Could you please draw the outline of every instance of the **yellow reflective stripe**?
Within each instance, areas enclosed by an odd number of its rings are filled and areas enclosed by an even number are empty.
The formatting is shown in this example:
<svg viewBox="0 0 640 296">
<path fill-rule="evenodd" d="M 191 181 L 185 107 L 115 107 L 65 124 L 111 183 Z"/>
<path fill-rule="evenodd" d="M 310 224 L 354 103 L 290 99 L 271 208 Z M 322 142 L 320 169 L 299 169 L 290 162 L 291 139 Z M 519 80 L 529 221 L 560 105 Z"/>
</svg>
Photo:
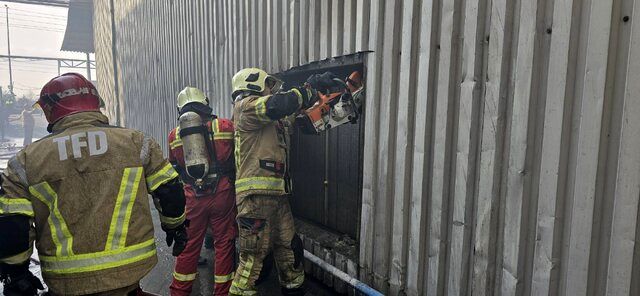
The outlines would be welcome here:
<svg viewBox="0 0 640 296">
<path fill-rule="evenodd" d="M 33 247 L 31 246 L 28 250 L 12 256 L 7 257 L 0 259 L 0 262 L 7 264 L 11 264 L 13 265 L 22 263 L 26 261 L 30 258 L 33 251 Z"/>
<path fill-rule="evenodd" d="M 214 133 L 218 133 L 219 131 L 219 123 L 218 119 L 214 119 L 212 123 L 212 129 Z"/>
<path fill-rule="evenodd" d="M 283 178 L 273 177 L 251 177 L 237 180 L 235 184 L 237 193 L 249 190 L 284 190 L 284 186 L 285 184 Z"/>
<path fill-rule="evenodd" d="M 302 106 L 303 102 L 303 96 L 302 94 L 298 89 L 294 88 L 292 90 L 296 95 L 298 99 L 298 106 Z"/>
<path fill-rule="evenodd" d="M 124 247 L 125 245 L 128 232 L 129 223 L 132 212 L 133 205 L 137 195 L 143 169 L 139 167 L 134 168 L 125 168 L 121 182 L 120 187 L 111 221 L 105 250 L 111 250 Z"/>
<path fill-rule="evenodd" d="M 156 189 L 161 185 L 177 177 L 178 173 L 174 169 L 170 163 L 167 163 L 164 167 L 154 174 L 146 178 L 147 185 L 150 193 Z"/>
<path fill-rule="evenodd" d="M 142 176 L 143 168 L 135 168 L 135 177 L 133 185 L 132 190 L 129 195 L 130 195 L 130 200 L 126 208 L 123 225 L 121 238 L 120 243 L 121 248 L 125 246 L 129 228 L 131 216 L 132 216 L 133 208 L 134 203 L 137 196 L 140 183 Z M 131 170 L 134 171 L 134 169 Z"/>
<path fill-rule="evenodd" d="M 56 247 L 56 256 L 68 256 L 74 254 L 72 249 L 73 243 L 73 238 L 68 228 L 64 219 L 59 211 L 57 194 L 53 190 L 47 182 L 43 182 L 29 187 L 29 192 L 49 208 L 49 212 L 48 222 L 54 244 Z"/>
<path fill-rule="evenodd" d="M 32 205 L 30 200 L 23 198 L 7 198 L 3 196 L 0 196 L 0 215 L 7 215 L 18 214 L 27 216 L 34 217 L 34 213 Z"/>
<path fill-rule="evenodd" d="M 194 281 L 196 277 L 197 273 L 187 274 L 182 274 L 175 271 L 173 272 L 173 276 L 176 280 L 184 282 L 190 281 Z"/>
<path fill-rule="evenodd" d="M 217 132 L 219 133 L 214 133 L 214 140 L 233 140 L 234 135 L 233 134 L 232 132 Z"/>
<path fill-rule="evenodd" d="M 236 130 L 234 133 L 234 153 L 235 161 L 236 171 L 239 171 L 240 167 L 241 157 L 240 149 L 241 143 L 241 138 L 240 133 Z"/>
<path fill-rule="evenodd" d="M 237 287 L 243 290 L 248 290 L 248 286 L 247 285 L 254 263 L 254 256 L 250 255 L 247 255 L 247 257 L 244 263 L 243 268 L 240 273 L 240 279 L 238 280 Z M 236 281 L 234 281 L 235 285 Z"/>
<path fill-rule="evenodd" d="M 118 267 L 138 262 L 156 255 L 155 239 L 153 238 L 142 243 L 119 249 L 93 253 L 69 256 L 40 256 L 43 273 L 62 274 L 69 274 L 87 272 L 91 272 Z"/>
<path fill-rule="evenodd" d="M 170 143 L 170 148 L 173 149 L 177 148 L 183 145 L 182 140 L 178 139 L 175 140 Z"/>
<path fill-rule="evenodd" d="M 257 295 L 257 291 L 245 291 L 240 289 L 239 287 L 235 286 L 235 281 L 230 288 L 229 292 L 231 293 L 229 294 L 235 295 L 250 296 Z"/>
<path fill-rule="evenodd" d="M 180 137 L 179 130 L 179 125 L 175 130 L 175 139 L 169 143 L 170 147 L 170 149 L 174 149 L 178 147 L 182 146 L 182 141 Z"/>
<path fill-rule="evenodd" d="M 212 140 L 233 140 L 234 138 L 234 133 L 232 132 L 221 132 L 219 131 L 219 127 L 217 119 L 216 118 L 215 123 L 212 124 L 213 137 Z M 178 134 L 176 134 L 176 139 L 172 141 L 171 141 L 169 145 L 171 149 L 175 149 L 182 146 L 184 144 L 183 143 Z"/>
<path fill-rule="evenodd" d="M 229 274 L 223 275 L 215 275 L 214 278 L 215 283 L 219 284 L 226 283 L 232 280 L 233 278 L 233 273 Z"/>
<path fill-rule="evenodd" d="M 168 217 L 161 215 L 160 216 L 160 220 L 163 225 L 171 229 L 176 227 L 180 225 L 184 222 L 186 217 L 186 213 L 183 213 L 181 216 L 176 218 Z"/>
<path fill-rule="evenodd" d="M 117 248 L 113 246 L 113 242 L 118 222 L 119 222 L 118 218 L 121 211 L 122 203 L 123 198 L 124 200 L 125 192 L 127 189 L 127 182 L 129 178 L 130 172 L 131 172 L 129 168 L 125 168 L 122 179 L 120 184 L 119 191 L 116 201 L 112 217 L 105 247 L 105 250 L 111 250 Z"/>
<path fill-rule="evenodd" d="M 259 98 L 254 101 L 255 105 L 256 115 L 260 120 L 268 122 L 272 121 L 266 114 L 266 103 L 270 97 L 271 96 L 265 96 Z"/>
<path fill-rule="evenodd" d="M 234 294 L 241 295 L 256 295 L 257 291 L 253 288 L 248 287 L 247 283 L 251 273 L 254 263 L 254 256 L 250 255 L 247 255 L 245 261 L 240 263 L 242 267 L 239 272 L 239 278 L 234 279 L 230 288 L 230 292 Z"/>
<path fill-rule="evenodd" d="M 216 118 L 212 124 L 212 128 L 214 136 L 213 139 L 216 140 L 232 140 L 234 136 L 234 132 L 228 132 L 220 131 L 219 122 L 220 121 Z"/>
</svg>

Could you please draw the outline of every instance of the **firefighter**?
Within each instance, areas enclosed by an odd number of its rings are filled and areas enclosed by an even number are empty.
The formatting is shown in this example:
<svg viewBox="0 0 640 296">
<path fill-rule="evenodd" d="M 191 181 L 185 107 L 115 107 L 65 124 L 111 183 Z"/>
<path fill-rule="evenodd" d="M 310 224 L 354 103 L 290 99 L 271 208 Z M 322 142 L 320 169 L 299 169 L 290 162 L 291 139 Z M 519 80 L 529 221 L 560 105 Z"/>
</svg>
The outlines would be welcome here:
<svg viewBox="0 0 640 296">
<path fill-rule="evenodd" d="M 197 272 L 198 259 L 208 227 L 211 228 L 214 240 L 215 258 L 214 295 L 227 295 L 230 287 L 233 274 L 235 247 L 235 239 L 237 235 L 234 181 L 235 171 L 233 155 L 233 123 L 229 120 L 216 117 L 209 106 L 209 101 L 201 90 L 193 87 L 187 87 L 177 96 L 177 108 L 179 115 L 179 125 L 169 133 L 169 159 L 179 173 L 184 186 L 187 217 L 190 221 L 188 232 L 190 238 L 184 251 L 177 259 L 170 288 L 172 295 L 190 295 Z"/>
<path fill-rule="evenodd" d="M 140 292 L 139 282 L 157 263 L 153 224 L 147 195 L 151 194 L 159 211 L 162 228 L 166 233 L 166 241 L 175 257 L 181 253 L 187 242 L 184 197 L 177 173 L 163 156 L 160 146 L 151 138 L 138 131 L 108 125 L 108 119 L 100 112 L 101 100 L 94 86 L 80 74 L 68 73 L 51 79 L 43 88 L 37 103 L 42 109 L 48 122 L 50 135 L 26 147 L 10 160 L 2 178 L 2 193 L 0 200 L 0 266 L 5 295 L 35 295 L 44 288 L 40 282 L 28 269 L 34 241 L 38 252 L 43 277 L 51 295 L 135 295 Z"/>
<path fill-rule="evenodd" d="M 240 261 L 230 291 L 234 295 L 256 295 L 255 283 L 260 274 L 265 257 L 272 249 L 279 274 L 279 278 L 283 295 L 304 295 L 304 273 L 301 264 L 303 257 L 303 250 L 295 235 L 294 222 L 287 197 L 292 190 L 288 173 L 289 137 L 292 125 L 291 117 L 302 109 L 312 106 L 317 100 L 317 92 L 335 86 L 333 73 L 312 76 L 303 87 L 297 87 L 285 92 L 281 92 L 282 81 L 260 69 L 248 68 L 240 71 L 233 77 L 232 82 L 234 106 L 233 117 L 235 128 L 235 153 L 237 177 L 236 184 L 236 200 L 238 211 Z"/>
</svg>

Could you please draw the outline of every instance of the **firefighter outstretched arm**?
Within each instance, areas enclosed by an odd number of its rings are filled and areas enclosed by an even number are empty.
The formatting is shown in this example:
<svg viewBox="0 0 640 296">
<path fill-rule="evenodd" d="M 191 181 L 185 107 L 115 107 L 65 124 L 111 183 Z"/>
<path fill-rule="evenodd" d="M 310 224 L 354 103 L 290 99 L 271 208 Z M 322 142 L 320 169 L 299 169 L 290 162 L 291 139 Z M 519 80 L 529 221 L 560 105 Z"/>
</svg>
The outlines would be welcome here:
<svg viewBox="0 0 640 296">
<path fill-rule="evenodd" d="M 244 120 L 250 125 L 256 127 L 269 122 L 281 119 L 294 114 L 302 109 L 306 109 L 314 105 L 318 98 L 318 93 L 327 93 L 332 89 L 339 86 L 335 80 L 335 76 L 330 71 L 322 74 L 312 75 L 302 87 L 295 87 L 288 91 L 284 92 L 269 93 L 269 87 L 263 88 L 263 96 L 256 98 L 244 103 L 243 114 Z"/>
<path fill-rule="evenodd" d="M 294 88 L 289 91 L 275 94 L 270 97 L 267 97 L 265 104 L 266 108 L 265 115 L 272 120 L 277 120 L 293 114 L 302 108 L 313 103 L 314 101 L 314 92 L 309 88 L 299 87 L 301 88 Z"/>
</svg>

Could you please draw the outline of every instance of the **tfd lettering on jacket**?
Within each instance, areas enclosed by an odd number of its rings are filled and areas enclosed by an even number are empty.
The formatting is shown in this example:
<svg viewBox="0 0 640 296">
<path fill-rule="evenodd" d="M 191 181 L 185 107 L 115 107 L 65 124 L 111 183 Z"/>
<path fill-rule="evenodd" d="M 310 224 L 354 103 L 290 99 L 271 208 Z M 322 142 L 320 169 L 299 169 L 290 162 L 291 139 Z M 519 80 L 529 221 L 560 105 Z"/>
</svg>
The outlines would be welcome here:
<svg viewBox="0 0 640 296">
<path fill-rule="evenodd" d="M 82 158 L 82 148 L 88 148 L 89 156 L 94 156 L 101 155 L 107 152 L 108 148 L 108 143 L 106 133 L 103 131 L 91 131 L 87 132 L 81 132 L 66 136 L 53 138 L 52 141 L 57 144 L 60 162 L 68 159 L 67 144 L 70 141 L 74 159 Z"/>
</svg>

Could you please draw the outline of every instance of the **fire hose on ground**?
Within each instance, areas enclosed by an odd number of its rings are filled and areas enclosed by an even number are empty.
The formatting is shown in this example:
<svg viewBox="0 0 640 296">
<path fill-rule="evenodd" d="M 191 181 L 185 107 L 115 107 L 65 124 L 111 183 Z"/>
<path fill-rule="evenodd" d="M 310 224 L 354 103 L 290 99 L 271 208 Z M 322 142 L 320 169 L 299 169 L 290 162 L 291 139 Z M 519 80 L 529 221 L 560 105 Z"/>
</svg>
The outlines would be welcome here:
<svg viewBox="0 0 640 296">
<path fill-rule="evenodd" d="M 347 283 L 351 286 L 365 295 L 376 296 L 383 296 L 383 294 L 365 284 L 333 266 L 316 256 L 304 249 L 304 257 L 327 272 L 343 281 Z"/>
</svg>

